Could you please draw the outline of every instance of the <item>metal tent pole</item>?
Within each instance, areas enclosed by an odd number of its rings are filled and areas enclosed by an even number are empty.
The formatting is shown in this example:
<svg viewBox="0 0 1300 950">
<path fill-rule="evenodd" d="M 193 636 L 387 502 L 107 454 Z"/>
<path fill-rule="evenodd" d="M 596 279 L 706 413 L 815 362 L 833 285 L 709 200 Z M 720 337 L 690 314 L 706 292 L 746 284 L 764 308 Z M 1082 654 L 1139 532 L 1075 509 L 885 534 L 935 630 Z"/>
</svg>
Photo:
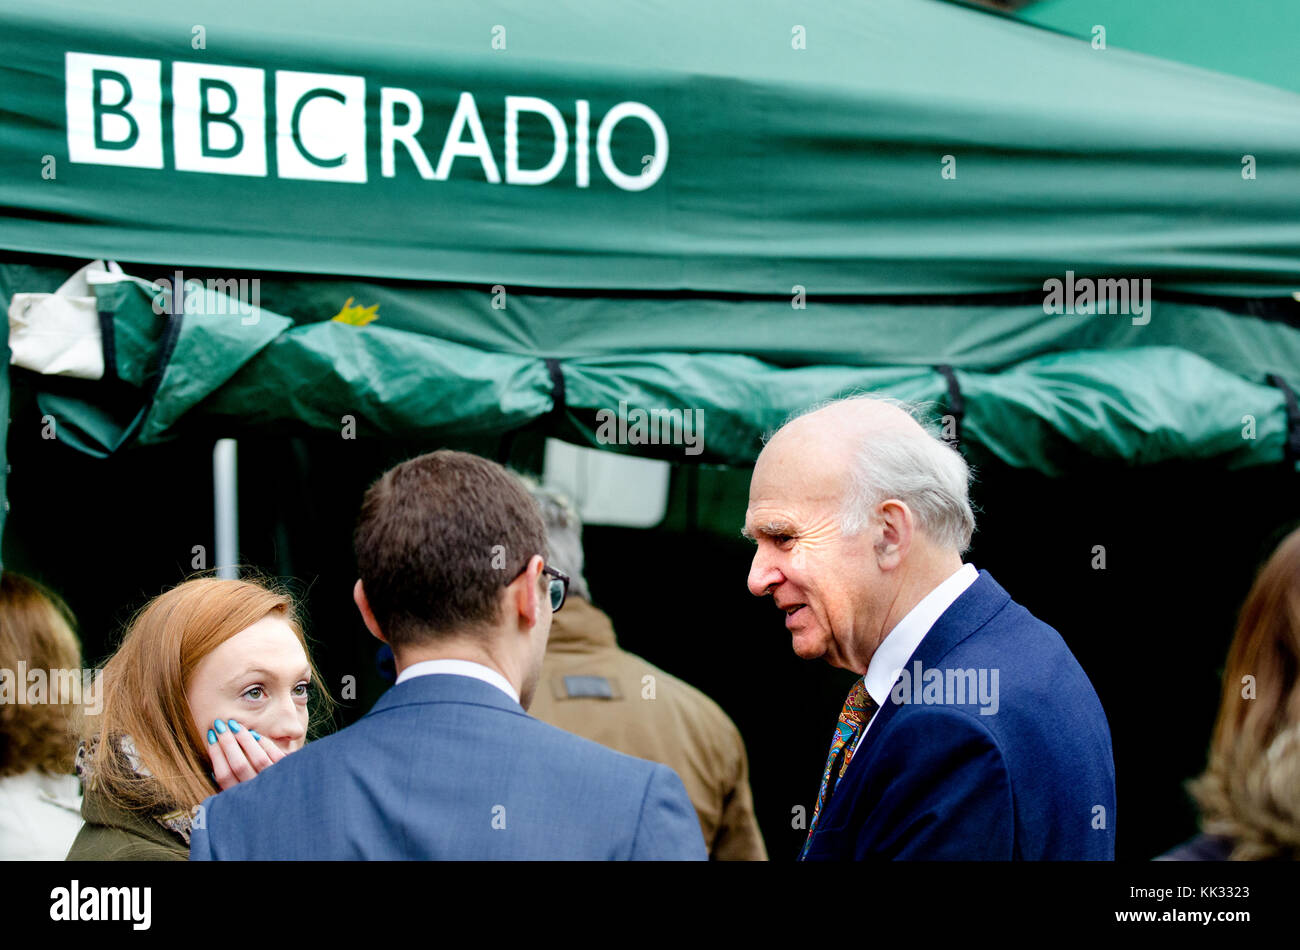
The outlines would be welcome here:
<svg viewBox="0 0 1300 950">
<path fill-rule="evenodd" d="M 215 535 L 216 542 L 215 565 L 218 577 L 231 579 L 238 578 L 238 496 L 237 473 L 237 440 L 230 438 L 216 440 L 213 452 Z"/>
</svg>

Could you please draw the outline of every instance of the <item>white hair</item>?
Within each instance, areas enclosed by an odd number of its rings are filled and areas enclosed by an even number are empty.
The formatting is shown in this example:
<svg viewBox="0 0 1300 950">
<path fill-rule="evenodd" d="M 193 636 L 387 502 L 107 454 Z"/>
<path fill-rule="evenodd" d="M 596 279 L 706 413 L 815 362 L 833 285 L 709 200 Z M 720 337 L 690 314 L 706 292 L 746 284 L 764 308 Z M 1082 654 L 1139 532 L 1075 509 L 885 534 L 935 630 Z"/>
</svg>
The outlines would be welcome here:
<svg viewBox="0 0 1300 950">
<path fill-rule="evenodd" d="M 584 555 L 581 538 L 582 522 L 574 504 L 566 495 L 525 475 L 515 473 L 537 504 L 545 527 L 548 549 L 547 562 L 570 576 L 569 593 L 590 602 L 589 590 L 584 574 Z"/>
<path fill-rule="evenodd" d="M 877 429 L 858 447 L 848 473 L 840 527 L 845 536 L 854 536 L 870 525 L 875 507 L 890 497 L 905 503 L 916 518 L 918 529 L 938 545 L 964 553 L 969 549 L 976 522 L 969 498 L 970 468 L 958 451 L 940 438 L 932 426 L 927 425 L 924 406 L 874 394 L 862 394 L 822 403 L 799 414 L 804 415 L 825 407 L 864 399 L 895 406 L 916 421 L 918 426 L 884 426 Z"/>
</svg>

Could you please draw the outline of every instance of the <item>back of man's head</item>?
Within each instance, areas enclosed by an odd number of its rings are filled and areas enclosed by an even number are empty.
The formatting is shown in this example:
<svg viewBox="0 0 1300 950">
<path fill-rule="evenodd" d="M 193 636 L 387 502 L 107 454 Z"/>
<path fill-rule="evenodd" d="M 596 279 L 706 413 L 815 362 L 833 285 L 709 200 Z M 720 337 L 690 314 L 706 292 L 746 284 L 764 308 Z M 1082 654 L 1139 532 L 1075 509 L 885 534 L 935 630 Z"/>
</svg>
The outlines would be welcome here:
<svg viewBox="0 0 1300 950">
<path fill-rule="evenodd" d="M 546 535 L 536 505 L 516 479 L 498 464 L 468 453 L 440 450 L 405 461 L 385 473 L 365 493 L 353 538 L 358 570 L 375 621 L 395 651 L 403 647 L 466 635 L 484 635 L 501 621 L 502 590 L 524 570 L 533 556 L 546 554 Z"/>
</svg>

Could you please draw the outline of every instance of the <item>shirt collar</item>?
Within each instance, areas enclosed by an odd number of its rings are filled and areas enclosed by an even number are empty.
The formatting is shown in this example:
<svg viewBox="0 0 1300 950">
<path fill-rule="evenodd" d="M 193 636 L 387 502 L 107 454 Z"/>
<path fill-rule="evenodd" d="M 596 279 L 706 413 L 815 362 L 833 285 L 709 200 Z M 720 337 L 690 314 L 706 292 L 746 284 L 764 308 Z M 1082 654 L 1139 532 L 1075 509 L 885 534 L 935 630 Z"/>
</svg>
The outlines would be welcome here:
<svg viewBox="0 0 1300 950">
<path fill-rule="evenodd" d="M 477 679 L 495 686 L 510 697 L 516 704 L 520 702 L 519 694 L 505 677 L 498 671 L 479 663 L 458 659 L 435 659 L 417 662 L 406 668 L 398 675 L 395 685 L 418 676 L 444 674 L 465 676 Z"/>
<path fill-rule="evenodd" d="M 882 706 L 900 672 L 932 626 L 955 601 L 978 578 L 978 572 L 972 564 L 966 563 L 917 603 L 890 632 L 874 653 L 864 678 L 864 686 L 878 707 Z"/>
</svg>

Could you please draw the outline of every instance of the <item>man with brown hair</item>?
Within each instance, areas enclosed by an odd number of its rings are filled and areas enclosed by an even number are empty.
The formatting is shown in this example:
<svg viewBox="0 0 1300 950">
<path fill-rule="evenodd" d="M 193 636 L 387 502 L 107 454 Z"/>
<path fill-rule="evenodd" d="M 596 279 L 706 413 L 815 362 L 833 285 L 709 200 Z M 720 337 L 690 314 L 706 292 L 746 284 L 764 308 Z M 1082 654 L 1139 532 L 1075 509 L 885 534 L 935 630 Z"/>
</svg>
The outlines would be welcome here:
<svg viewBox="0 0 1300 950">
<path fill-rule="evenodd" d="M 463 453 L 439 450 L 405 462 L 384 474 L 365 494 L 354 537 L 359 576 L 353 595 L 368 630 L 394 650 L 398 681 L 358 723 L 309 745 L 209 802 L 204 830 L 195 833 L 192 857 L 212 859 L 704 859 L 707 855 L 683 784 L 669 768 L 619 754 L 540 722 L 524 713 L 536 688 L 553 612 L 563 605 L 568 578 L 545 563 L 545 532 L 535 504 L 514 478 L 493 462 Z"/>
</svg>

